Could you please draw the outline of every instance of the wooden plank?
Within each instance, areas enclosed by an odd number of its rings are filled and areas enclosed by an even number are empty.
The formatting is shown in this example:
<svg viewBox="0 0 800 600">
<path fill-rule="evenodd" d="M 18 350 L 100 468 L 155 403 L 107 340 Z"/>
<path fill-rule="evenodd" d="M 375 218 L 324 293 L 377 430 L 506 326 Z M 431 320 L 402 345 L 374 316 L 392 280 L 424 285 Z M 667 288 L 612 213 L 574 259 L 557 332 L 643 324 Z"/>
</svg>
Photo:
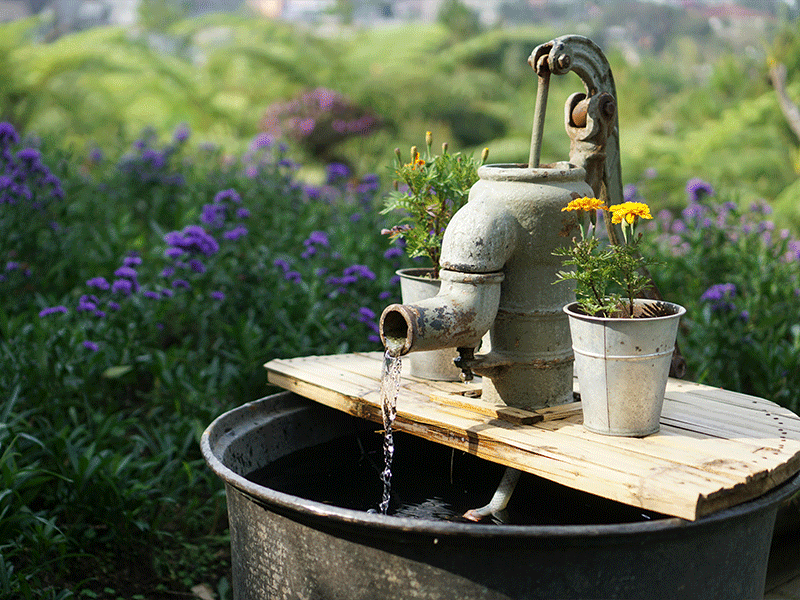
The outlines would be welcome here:
<svg viewBox="0 0 800 600">
<path fill-rule="evenodd" d="M 472 397 L 480 383 L 432 382 L 402 375 L 396 428 L 581 490 L 654 511 L 692 519 L 756 497 L 800 471 L 800 417 L 765 400 L 688 382 L 669 381 L 660 433 L 640 439 L 597 435 L 583 429 L 579 402 L 531 412 L 493 406 Z M 377 353 L 274 360 L 267 364 L 269 382 L 350 414 L 380 422 L 380 375 L 383 356 Z"/>
</svg>

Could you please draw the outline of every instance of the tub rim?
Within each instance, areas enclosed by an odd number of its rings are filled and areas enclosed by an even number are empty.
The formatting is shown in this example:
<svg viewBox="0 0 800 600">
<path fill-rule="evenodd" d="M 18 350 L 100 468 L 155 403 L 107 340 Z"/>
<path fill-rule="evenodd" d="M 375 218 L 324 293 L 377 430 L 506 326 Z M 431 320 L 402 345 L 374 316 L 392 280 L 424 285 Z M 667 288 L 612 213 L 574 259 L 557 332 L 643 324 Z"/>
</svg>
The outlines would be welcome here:
<svg viewBox="0 0 800 600">
<path fill-rule="evenodd" d="M 520 525 L 452 522 L 377 514 L 334 506 L 278 491 L 252 482 L 225 465 L 218 457 L 215 451 L 223 455 L 225 449 L 233 440 L 266 423 L 267 419 L 251 419 L 243 430 L 240 417 L 248 414 L 253 415 L 265 405 L 279 400 L 298 399 L 295 406 L 289 406 L 268 413 L 272 419 L 278 415 L 284 416 L 322 405 L 290 391 L 282 391 L 239 406 L 217 417 L 203 432 L 200 443 L 202 454 L 208 465 L 224 482 L 248 496 L 257 503 L 288 516 L 316 521 L 324 520 L 330 526 L 367 528 L 377 533 L 417 534 L 428 537 L 516 540 L 547 538 L 581 538 L 607 542 L 609 538 L 684 531 L 700 527 L 712 527 L 732 519 L 741 519 L 773 508 L 777 511 L 778 504 L 800 490 L 800 473 L 793 474 L 786 480 L 756 498 L 690 521 L 677 517 L 669 517 L 638 522 L 607 524 L 545 525 Z M 228 426 L 238 419 L 237 436 L 227 435 L 234 428 Z"/>
</svg>

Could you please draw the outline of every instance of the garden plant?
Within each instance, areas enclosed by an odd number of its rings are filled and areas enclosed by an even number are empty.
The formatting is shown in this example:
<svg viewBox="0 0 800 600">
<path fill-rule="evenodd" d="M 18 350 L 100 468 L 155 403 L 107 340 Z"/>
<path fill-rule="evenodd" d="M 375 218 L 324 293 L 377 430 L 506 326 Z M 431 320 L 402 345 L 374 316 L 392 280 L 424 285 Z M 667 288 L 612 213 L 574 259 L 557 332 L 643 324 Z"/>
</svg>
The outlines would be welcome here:
<svg viewBox="0 0 800 600">
<path fill-rule="evenodd" d="M 408 255 L 413 258 L 424 257 L 428 259 L 432 279 L 438 279 L 439 274 L 441 250 L 444 233 L 453 215 L 467 202 L 470 189 L 478 180 L 478 167 L 486 163 L 489 153 L 488 148 L 483 149 L 479 163 L 472 155 L 466 156 L 460 152 L 448 153 L 448 144 L 443 142 L 441 154 L 437 155 L 432 152 L 433 136 L 429 130 L 425 137 L 426 151 L 422 156 L 415 145 L 410 148 L 410 162 L 404 162 L 400 149 L 395 149 L 393 180 L 394 190 L 387 194 L 383 214 L 395 212 L 401 214 L 401 223 L 383 231 L 393 241 L 401 241 Z"/>
<path fill-rule="evenodd" d="M 200 434 L 214 418 L 233 407 L 272 393 L 262 365 L 271 358 L 377 350 L 376 312 L 399 296 L 393 272 L 410 263 L 398 245 L 387 248 L 380 211 L 385 194 L 377 176 L 353 173 L 341 163 L 328 165 L 324 184 L 313 186 L 300 182 L 297 165 L 280 141 L 262 134 L 236 157 L 214 146 L 190 145 L 192 130 L 182 125 L 167 140 L 146 131 L 117 156 L 100 147 L 83 154 L 66 152 L 4 123 L 0 127 L 0 403 L 0 598 L 174 598 L 188 595 L 194 586 L 207 585 L 221 598 L 230 597 L 229 543 L 223 486 L 203 463 L 199 449 Z M 683 213 L 662 213 L 650 222 L 641 250 L 661 263 L 656 280 L 663 293 L 688 309 L 680 340 L 693 379 L 769 398 L 797 411 L 800 406 L 800 312 L 800 242 L 769 220 L 767 205 L 739 206 L 732 197 L 723 202 L 706 183 L 693 180 Z"/>
</svg>

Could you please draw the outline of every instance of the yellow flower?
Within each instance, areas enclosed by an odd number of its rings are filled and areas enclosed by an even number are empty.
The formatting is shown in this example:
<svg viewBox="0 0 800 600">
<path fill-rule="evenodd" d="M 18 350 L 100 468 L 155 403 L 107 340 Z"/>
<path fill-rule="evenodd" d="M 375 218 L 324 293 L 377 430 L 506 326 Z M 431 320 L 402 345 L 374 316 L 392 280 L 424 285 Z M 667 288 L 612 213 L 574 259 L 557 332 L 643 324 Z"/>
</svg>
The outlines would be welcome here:
<svg viewBox="0 0 800 600">
<path fill-rule="evenodd" d="M 419 154 L 420 153 L 416 152 L 413 157 L 412 162 L 405 165 L 406 167 L 410 167 L 412 169 L 416 169 L 417 167 L 421 168 L 425 166 L 426 164 L 425 160 L 421 159 Z"/>
<path fill-rule="evenodd" d="M 644 219 L 652 219 L 648 205 L 640 202 L 627 202 L 617 205 L 613 205 L 607 209 L 612 213 L 612 224 L 620 224 L 624 219 L 629 225 L 633 225 L 638 217 Z"/>
<path fill-rule="evenodd" d="M 607 210 L 607 208 L 602 201 L 596 198 L 585 197 L 571 200 L 566 207 L 562 208 L 562 212 L 567 211 L 578 211 Z"/>
</svg>

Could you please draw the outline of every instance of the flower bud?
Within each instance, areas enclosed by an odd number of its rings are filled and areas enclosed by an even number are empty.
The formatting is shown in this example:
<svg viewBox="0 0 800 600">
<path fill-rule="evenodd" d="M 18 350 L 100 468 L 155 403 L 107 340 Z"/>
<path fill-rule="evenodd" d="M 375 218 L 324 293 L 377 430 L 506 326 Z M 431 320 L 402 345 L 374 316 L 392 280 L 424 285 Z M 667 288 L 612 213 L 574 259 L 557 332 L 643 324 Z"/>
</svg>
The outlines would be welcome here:
<svg viewBox="0 0 800 600">
<path fill-rule="evenodd" d="M 430 149 L 432 145 L 433 138 L 432 137 L 432 132 L 430 131 L 426 131 L 425 138 L 427 148 Z"/>
<path fill-rule="evenodd" d="M 446 142 L 445 141 L 442 145 L 442 153 L 445 154 L 447 153 L 448 147 L 448 143 Z"/>
<path fill-rule="evenodd" d="M 485 147 L 482 152 L 481 155 L 481 164 L 485 164 L 486 160 L 487 160 L 489 155 L 489 151 L 488 147 Z"/>
<path fill-rule="evenodd" d="M 410 151 L 411 161 L 413 163 L 415 162 L 419 153 L 418 152 L 417 146 L 412 146 Z"/>
<path fill-rule="evenodd" d="M 402 161 L 401 157 L 401 153 L 400 148 L 395 148 L 394 151 L 396 158 L 399 161 L 397 162 L 401 162 Z"/>
</svg>

